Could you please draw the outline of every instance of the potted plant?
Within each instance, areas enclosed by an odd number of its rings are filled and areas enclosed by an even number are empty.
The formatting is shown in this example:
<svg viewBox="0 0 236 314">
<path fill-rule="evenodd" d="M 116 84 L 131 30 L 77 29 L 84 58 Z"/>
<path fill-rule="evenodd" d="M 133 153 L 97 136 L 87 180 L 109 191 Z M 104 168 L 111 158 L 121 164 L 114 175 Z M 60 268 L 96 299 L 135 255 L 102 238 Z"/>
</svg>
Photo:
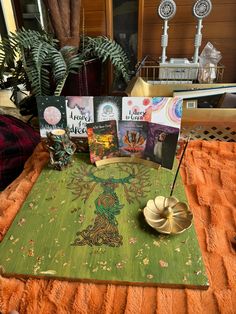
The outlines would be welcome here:
<svg viewBox="0 0 236 314">
<path fill-rule="evenodd" d="M 114 41 L 104 36 L 92 37 L 85 35 L 84 26 L 83 24 L 83 35 L 80 34 L 80 22 L 81 0 L 65 0 L 60 2 L 52 0 L 48 1 L 44 0 L 45 4 L 50 14 L 50 18 L 56 37 L 48 32 L 43 30 L 39 32 L 38 31 L 22 29 L 3 39 L 0 43 L 0 84 L 3 79 L 3 73 L 10 72 L 9 84 L 13 86 L 13 95 L 15 95 L 20 83 L 26 85 L 32 97 L 28 97 L 23 100 L 23 108 L 32 106 L 31 101 L 34 96 L 43 95 L 57 95 L 66 94 L 65 87 L 71 87 L 75 81 L 74 77 L 78 77 L 81 82 L 87 84 L 85 75 L 87 72 L 87 67 L 91 59 L 98 59 L 102 62 L 109 60 L 114 65 L 115 77 L 121 75 L 123 76 L 125 82 L 129 82 L 129 61 L 121 46 Z M 68 83 L 68 76 L 75 75 Z M 82 92 L 77 90 L 78 95 L 84 95 Z M 71 92 L 67 91 L 67 95 L 73 95 Z M 38 113 L 35 105 L 34 113 Z M 94 78 L 93 81 L 99 81 Z"/>
<path fill-rule="evenodd" d="M 0 82 L 3 82 L 3 76 L 6 72 L 10 73 L 9 83 L 13 88 L 13 96 L 17 93 L 19 84 L 24 84 L 30 92 L 30 97 L 25 97 L 20 104 L 17 104 L 16 97 L 13 97 L 21 112 L 24 115 L 32 114 L 37 115 L 37 110 L 35 96 L 44 95 L 61 95 L 69 74 L 78 74 L 84 70 L 84 66 L 87 61 L 92 58 L 98 58 L 103 62 L 109 59 L 115 68 L 117 75 L 121 73 L 126 83 L 129 79 L 129 61 L 123 49 L 114 41 L 102 36 L 94 38 L 87 36 L 82 36 L 80 48 L 69 46 L 60 47 L 58 40 L 44 31 L 40 32 L 32 30 L 23 29 L 9 35 L 9 38 L 4 38 L 0 43 Z M 66 85 L 71 85 L 68 81 Z"/>
<path fill-rule="evenodd" d="M 126 84 L 129 79 L 128 70 L 130 63 L 122 48 L 115 42 L 103 36 L 93 38 L 85 36 L 87 23 L 86 18 L 86 8 L 89 6 L 88 1 L 78 0 L 65 0 L 61 1 L 53 0 L 42 0 L 46 9 L 52 27 L 61 47 L 68 46 L 72 46 L 77 47 L 80 52 L 83 52 L 85 59 L 84 66 L 81 68 L 80 75 L 76 77 L 75 75 L 71 74 L 72 78 L 69 84 L 68 79 L 66 84 L 67 92 L 72 95 L 71 91 L 73 91 L 73 84 L 75 88 L 81 87 L 81 91 L 87 95 L 89 94 L 91 86 L 97 81 L 101 82 L 101 76 L 97 75 L 94 75 L 93 67 L 98 67 L 96 61 L 94 66 L 93 57 L 97 58 L 105 62 L 108 58 L 115 67 L 115 76 L 114 82 L 119 76 L 120 72 Z M 88 76 L 93 72 L 92 80 Z M 95 28 L 97 25 L 93 25 Z M 78 79 L 80 80 L 78 85 Z"/>
<path fill-rule="evenodd" d="M 97 57 L 103 62 L 109 59 L 114 66 L 118 73 L 121 73 L 127 82 L 129 79 L 128 66 L 129 62 L 127 57 L 122 48 L 114 41 L 102 36 L 94 38 L 87 36 L 83 36 L 81 48 L 78 51 L 77 47 L 67 46 L 60 48 L 58 41 L 49 33 L 22 29 L 10 35 L 8 39 L 4 38 L 0 44 L 0 80 L 3 76 L 3 73 L 10 69 L 12 76 L 15 80 L 15 83 L 24 83 L 30 86 L 31 90 L 34 95 L 60 95 L 69 73 L 78 73 L 83 66 L 86 60 Z"/>
</svg>

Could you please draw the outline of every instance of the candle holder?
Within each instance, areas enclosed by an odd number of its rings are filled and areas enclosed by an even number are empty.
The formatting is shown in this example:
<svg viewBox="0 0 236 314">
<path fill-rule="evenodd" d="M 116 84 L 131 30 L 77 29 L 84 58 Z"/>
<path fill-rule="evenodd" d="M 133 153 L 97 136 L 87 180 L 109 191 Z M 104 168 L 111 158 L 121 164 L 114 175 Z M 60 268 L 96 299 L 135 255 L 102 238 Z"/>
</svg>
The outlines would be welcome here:
<svg viewBox="0 0 236 314">
<path fill-rule="evenodd" d="M 67 166 L 71 161 L 73 155 L 76 149 L 76 145 L 70 140 L 69 131 L 68 129 L 64 130 L 65 129 L 56 129 L 50 132 L 47 132 L 47 138 L 44 143 L 45 148 L 49 151 L 50 156 L 50 160 L 49 162 L 52 167 L 53 168 L 57 170 L 61 170 Z"/>
</svg>

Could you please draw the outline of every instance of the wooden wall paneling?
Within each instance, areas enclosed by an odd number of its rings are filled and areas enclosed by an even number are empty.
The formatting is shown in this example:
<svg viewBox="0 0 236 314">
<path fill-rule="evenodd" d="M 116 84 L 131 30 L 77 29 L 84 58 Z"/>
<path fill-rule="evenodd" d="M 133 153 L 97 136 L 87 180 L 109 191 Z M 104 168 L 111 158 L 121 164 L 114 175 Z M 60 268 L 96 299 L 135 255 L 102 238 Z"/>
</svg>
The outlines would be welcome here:
<svg viewBox="0 0 236 314">
<path fill-rule="evenodd" d="M 82 0 L 82 4 L 86 10 L 87 11 L 91 11 L 93 12 L 103 10 L 105 9 L 105 4 L 104 0 L 98 0 L 94 1 Z"/>
<path fill-rule="evenodd" d="M 226 5 L 221 3 L 222 4 L 214 4 L 211 12 L 210 15 L 203 20 L 203 24 L 212 22 L 213 23 L 217 20 L 219 23 L 220 21 L 227 22 L 231 21 L 235 22 L 236 14 L 236 2 L 231 4 Z M 177 9 L 176 14 L 172 20 L 170 20 L 170 25 L 173 21 L 173 23 L 192 23 L 196 21 L 196 18 L 193 16 L 192 11 L 192 5 L 180 6 L 179 7 L 177 3 Z M 145 7 L 144 16 L 144 20 L 146 24 L 153 23 L 161 22 L 160 18 L 156 13 L 157 4 L 156 6 Z"/>
<path fill-rule="evenodd" d="M 106 35 L 105 11 L 96 11 L 96 14 L 95 12 L 85 11 L 85 33 L 92 36 L 105 35 Z"/>
<path fill-rule="evenodd" d="M 221 61 L 225 66 L 224 82 L 236 82 L 236 31 L 236 0 L 227 0 L 223 2 L 220 0 L 214 0 L 212 11 L 208 17 L 203 20 L 203 27 L 202 32 L 203 36 L 202 45 L 199 52 L 204 48 L 205 44 L 209 41 L 215 46 L 217 50 L 221 51 L 223 57 Z M 177 3 L 177 12 L 174 18 L 169 23 L 170 28 L 168 32 L 169 36 L 169 44 L 167 48 L 167 57 L 188 57 L 190 60 L 193 55 L 194 49 L 194 39 L 196 30 L 197 20 L 192 14 L 192 7 L 195 1 L 183 0 L 179 0 Z M 152 0 L 144 0 L 143 27 L 143 37 L 141 59 L 146 55 L 150 55 L 158 59 L 161 54 L 161 47 L 162 21 L 156 13 L 159 2 Z"/>
<path fill-rule="evenodd" d="M 108 38 L 113 38 L 113 9 L 112 0 L 105 0 L 106 16 L 106 36 L 110 37 Z M 113 79 L 113 68 L 111 64 L 107 64 L 105 71 L 106 81 L 106 92 L 109 93 L 108 91 L 112 88 L 111 87 Z"/>
<path fill-rule="evenodd" d="M 236 82 L 236 0 L 215 0 L 212 1 L 213 7 L 212 11 L 208 17 L 203 20 L 203 27 L 202 31 L 203 37 L 202 44 L 200 52 L 209 40 L 221 53 L 223 57 L 221 62 L 226 66 L 224 77 L 224 82 Z M 170 21 L 169 36 L 169 44 L 167 50 L 167 57 L 186 57 L 190 59 L 193 55 L 194 51 L 194 38 L 196 29 L 197 21 L 192 14 L 192 7 L 195 1 L 183 0 L 178 0 L 177 5 L 177 12 L 174 18 Z M 156 10 L 159 3 L 155 0 L 139 0 L 139 15 L 138 38 L 138 58 L 139 62 L 145 55 L 150 55 L 158 59 L 161 54 L 161 47 L 162 21 L 156 14 Z M 89 1 L 81 0 L 85 10 L 85 30 L 87 34 L 93 36 L 104 35 L 113 38 L 112 21 L 112 0 L 103 0 Z"/>
<path fill-rule="evenodd" d="M 113 9 L 112 0 L 105 0 L 105 4 L 106 20 L 106 34 L 109 38 L 113 38 Z"/>
<path fill-rule="evenodd" d="M 110 0 L 102 0 L 90 1 L 82 0 L 81 5 L 81 6 L 84 10 L 84 24 L 85 34 L 89 36 L 94 37 L 103 35 L 104 36 L 108 36 L 109 34 L 108 20 L 109 16 L 107 16 L 107 2 Z M 108 70 L 106 69 L 102 72 L 101 79 L 101 91 L 103 95 L 107 94 L 109 78 Z M 82 16 L 81 19 L 81 28 L 83 28 L 82 21 Z"/>
<path fill-rule="evenodd" d="M 203 40 L 210 39 L 208 40 L 219 39 L 232 39 L 236 38 L 235 31 L 235 22 L 216 22 L 214 23 L 209 23 L 202 28 Z M 170 23 L 169 24 L 170 27 L 168 32 L 169 36 L 169 40 L 173 39 L 177 40 L 181 40 L 178 44 L 182 44 L 182 41 L 183 40 L 188 39 L 193 39 L 194 42 L 195 28 L 196 24 L 184 23 L 186 24 Z M 162 24 L 144 24 L 144 35 L 145 33 L 144 39 L 148 40 L 159 41 L 160 45 L 160 40 L 162 33 Z M 216 29 L 218 30 L 216 33 Z"/>
<path fill-rule="evenodd" d="M 84 17 L 85 33 L 90 36 L 106 35 L 107 32 L 106 27 L 106 13 L 105 0 L 101 0 L 91 1 L 82 0 L 81 4 L 81 8 L 84 9 Z M 81 28 L 82 26 L 82 17 L 81 19 Z"/>
<path fill-rule="evenodd" d="M 169 56 L 169 51 L 175 52 L 172 54 L 177 57 L 180 57 L 184 55 L 188 56 L 192 56 L 194 52 L 193 39 L 185 39 L 182 45 L 179 45 L 179 40 L 177 39 L 170 39 L 168 44 L 168 48 L 167 52 Z M 225 44 L 225 39 L 214 39 L 216 40 L 211 40 L 211 42 L 214 46 L 218 47 L 222 47 L 221 52 L 223 56 L 228 53 L 229 48 L 234 59 L 236 55 L 236 45 L 232 45 L 229 40 L 228 42 L 227 40 Z M 143 55 L 145 55 L 149 54 L 153 56 L 158 56 L 158 53 L 161 54 L 161 48 L 159 48 L 157 53 L 157 51 L 156 46 L 153 45 L 153 41 L 151 40 L 145 40 L 143 43 L 144 48 L 143 51 Z M 208 41 L 209 40 L 205 39 L 202 42 L 202 47 L 204 47 Z"/>
<path fill-rule="evenodd" d="M 11 0 L 11 4 L 12 6 L 15 19 L 17 29 L 21 28 L 23 26 L 22 11 L 21 2 L 20 4 L 19 0 Z"/>
<path fill-rule="evenodd" d="M 189 5 L 193 5 L 196 1 L 192 0 L 175 0 L 177 7 Z M 219 0 L 211 0 L 211 1 L 214 7 L 215 4 L 222 4 L 222 3 L 227 5 L 228 4 L 236 3 L 235 2 L 235 0 L 223 0 L 225 1 Z M 155 4 L 158 6 L 161 0 L 157 1 L 151 0 L 145 0 L 145 7 L 155 6 Z"/>
<path fill-rule="evenodd" d="M 143 32 L 144 14 L 144 0 L 139 0 L 138 17 L 138 45 L 137 58 L 138 62 L 142 60 L 143 42 Z"/>
</svg>

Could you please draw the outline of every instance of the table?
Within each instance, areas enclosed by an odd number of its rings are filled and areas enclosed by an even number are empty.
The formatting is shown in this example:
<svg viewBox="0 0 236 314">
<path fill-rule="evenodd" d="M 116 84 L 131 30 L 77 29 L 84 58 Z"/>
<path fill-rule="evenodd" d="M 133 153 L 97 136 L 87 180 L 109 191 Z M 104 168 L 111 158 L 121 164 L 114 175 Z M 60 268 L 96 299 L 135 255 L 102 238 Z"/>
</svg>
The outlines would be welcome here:
<svg viewBox="0 0 236 314">
<path fill-rule="evenodd" d="M 163 288 L 110 285 L 103 285 L 54 280 L 32 279 L 25 280 L 1 278 L 0 301 L 0 311 L 6 313 L 15 308 L 22 313 L 129 313 L 206 313 L 234 313 L 236 306 L 236 266 L 235 251 L 230 241 L 236 236 L 236 218 L 235 214 L 236 200 L 236 176 L 234 171 L 236 164 L 236 143 L 197 141 L 191 141 L 182 165 L 181 173 L 190 205 L 192 209 L 198 238 L 211 287 L 205 291 L 185 289 L 186 290 Z M 24 172 L 0 195 L 0 236 L 3 236 L 47 160 L 48 156 L 39 145 L 30 159 L 26 163 Z"/>
</svg>

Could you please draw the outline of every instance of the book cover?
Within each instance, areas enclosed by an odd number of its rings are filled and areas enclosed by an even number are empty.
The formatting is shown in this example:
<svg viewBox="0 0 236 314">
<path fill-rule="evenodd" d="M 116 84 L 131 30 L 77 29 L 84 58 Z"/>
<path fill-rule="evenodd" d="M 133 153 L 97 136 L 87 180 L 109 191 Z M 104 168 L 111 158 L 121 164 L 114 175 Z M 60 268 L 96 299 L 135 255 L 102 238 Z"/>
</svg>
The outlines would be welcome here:
<svg viewBox="0 0 236 314">
<path fill-rule="evenodd" d="M 93 98 L 94 97 L 86 96 L 67 96 L 66 99 L 66 106 L 67 124 L 70 131 L 71 138 L 72 137 L 78 137 L 82 138 L 87 137 L 87 123 L 93 123 L 94 121 Z"/>
<path fill-rule="evenodd" d="M 40 133 L 41 137 L 45 138 L 46 137 L 46 133 L 59 128 L 64 130 L 67 126 L 66 110 L 65 101 L 65 97 L 61 96 L 40 96 L 36 97 L 38 112 L 39 119 Z"/>
<path fill-rule="evenodd" d="M 147 138 L 147 125 L 148 123 L 144 121 L 119 121 L 118 127 L 118 131 L 119 135 L 118 134 L 119 142 L 119 147 L 121 156 L 133 156 L 141 158 L 143 157 L 143 153 L 144 151 Z"/>
<path fill-rule="evenodd" d="M 92 123 L 87 125 L 88 135 L 88 141 L 90 153 L 90 159 L 92 163 L 102 159 L 110 158 L 119 156 L 117 129 L 116 121 L 114 119 L 110 121 L 105 121 Z"/>
<path fill-rule="evenodd" d="M 150 160 L 159 164 L 163 167 L 170 169 L 172 169 L 175 155 L 176 154 L 176 150 L 179 133 L 179 130 L 180 129 L 164 125 L 153 123 L 148 123 L 147 141 L 144 153 L 145 159 Z"/>
<path fill-rule="evenodd" d="M 145 115 L 145 120 L 154 123 L 170 126 L 171 127 L 180 128 L 181 124 L 182 112 L 182 108 L 183 102 L 182 98 L 177 97 L 171 98 L 173 97 L 153 97 L 152 100 L 152 106 L 149 107 Z"/>
<path fill-rule="evenodd" d="M 150 97 L 123 97 L 122 100 L 122 120 L 125 121 L 143 121 L 147 119 L 145 119 L 145 115 L 149 107 L 151 107 L 152 103 L 152 98 Z"/>
<path fill-rule="evenodd" d="M 122 98 L 122 97 L 111 96 L 107 96 L 105 97 L 94 97 L 94 121 L 97 122 L 113 120 L 117 121 L 121 119 Z"/>
</svg>

